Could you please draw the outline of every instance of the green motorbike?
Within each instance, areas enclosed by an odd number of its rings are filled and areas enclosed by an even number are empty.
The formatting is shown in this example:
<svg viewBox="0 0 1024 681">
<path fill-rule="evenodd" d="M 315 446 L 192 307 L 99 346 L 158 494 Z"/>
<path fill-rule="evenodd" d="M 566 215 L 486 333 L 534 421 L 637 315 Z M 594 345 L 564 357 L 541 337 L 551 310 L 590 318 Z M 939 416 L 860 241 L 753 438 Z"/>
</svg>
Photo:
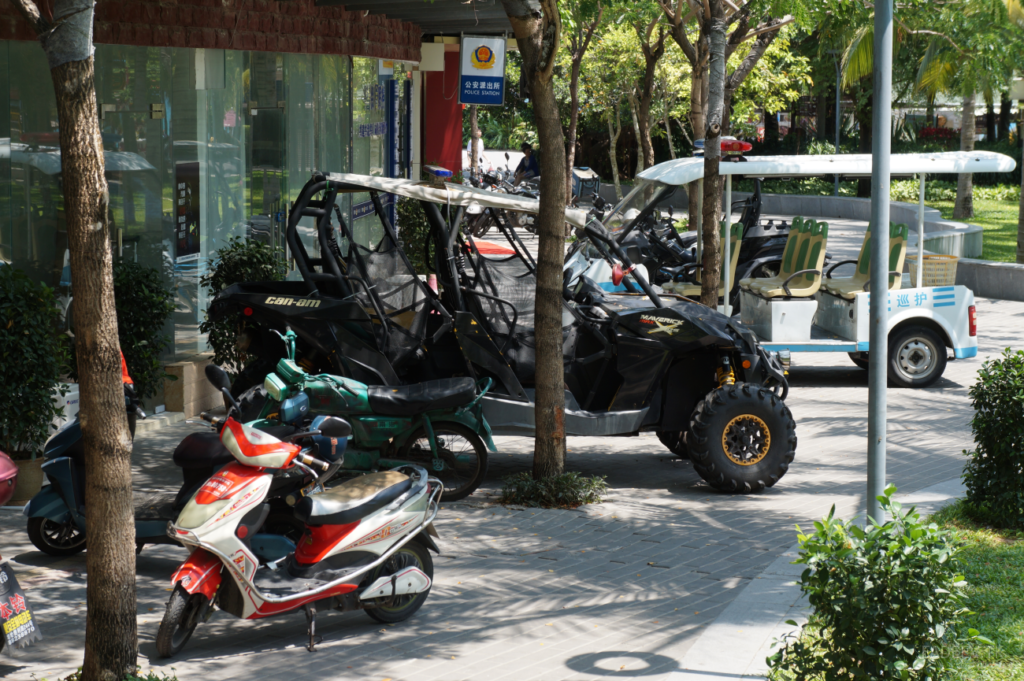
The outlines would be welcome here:
<svg viewBox="0 0 1024 681">
<path fill-rule="evenodd" d="M 266 396 L 252 426 L 303 423 L 312 419 L 311 427 L 315 429 L 318 422 L 329 416 L 341 417 L 351 424 L 352 432 L 344 452 L 342 470 L 365 472 L 391 469 L 412 463 L 426 468 L 444 484 L 441 501 L 455 501 L 472 494 L 484 480 L 487 468 L 487 451 L 496 451 L 480 402 L 493 383 L 489 377 L 476 382 L 470 377 L 448 378 L 401 386 L 370 386 L 352 379 L 328 374 L 310 375 L 294 361 L 295 334 L 289 329 L 282 337 L 289 356 L 279 361 L 274 371 L 266 376 L 263 386 Z M 318 446 L 331 446 L 328 438 L 322 438 Z"/>
</svg>

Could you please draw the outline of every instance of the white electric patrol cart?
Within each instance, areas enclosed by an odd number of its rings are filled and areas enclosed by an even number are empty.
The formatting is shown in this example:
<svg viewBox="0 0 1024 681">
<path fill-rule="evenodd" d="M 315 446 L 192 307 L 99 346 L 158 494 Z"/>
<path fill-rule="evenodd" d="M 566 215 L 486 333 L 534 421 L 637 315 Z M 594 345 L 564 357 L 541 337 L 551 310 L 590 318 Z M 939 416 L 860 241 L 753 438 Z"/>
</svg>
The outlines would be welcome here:
<svg viewBox="0 0 1024 681">
<path fill-rule="evenodd" d="M 779 273 L 775 277 L 740 280 L 740 319 L 761 338 L 763 345 L 781 353 L 784 363 L 793 352 L 846 352 L 858 366 L 866 367 L 869 351 L 869 276 L 871 267 L 869 239 L 877 226 L 869 226 L 859 258 L 824 266 L 828 224 L 808 216 L 794 220 Z M 924 387 L 936 381 L 945 370 L 949 349 L 957 360 L 977 355 L 977 326 L 973 292 L 962 285 L 923 286 L 923 266 L 916 267 L 916 280 L 904 287 L 902 272 L 909 237 L 907 225 L 887 225 L 890 235 L 889 288 L 887 292 L 889 355 L 888 375 L 894 384 L 906 387 Z M 720 164 L 720 172 L 726 179 L 724 224 L 731 224 L 732 176 L 737 175 L 759 178 L 825 176 L 862 177 L 871 175 L 871 155 L 825 155 L 817 156 L 750 157 Z M 993 152 L 945 152 L 928 154 L 892 154 L 891 176 L 919 176 L 921 181 L 917 233 L 917 263 L 924 262 L 924 184 L 926 175 L 1013 171 L 1015 160 Z M 650 190 L 702 181 L 703 158 L 685 158 L 659 164 L 640 173 L 637 185 L 612 214 L 643 196 L 665 197 L 664 192 Z M 731 315 L 732 268 L 722 267 L 722 309 Z M 722 239 L 721 262 L 736 263 L 730 252 L 732 239 Z"/>
</svg>

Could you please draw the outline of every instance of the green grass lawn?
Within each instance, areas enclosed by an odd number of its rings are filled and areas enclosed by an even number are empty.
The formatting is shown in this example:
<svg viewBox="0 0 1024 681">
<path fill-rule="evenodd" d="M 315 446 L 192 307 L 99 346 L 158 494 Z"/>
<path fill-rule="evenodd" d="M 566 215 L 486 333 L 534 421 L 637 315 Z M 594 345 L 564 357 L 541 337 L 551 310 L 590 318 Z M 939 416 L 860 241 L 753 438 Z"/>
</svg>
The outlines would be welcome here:
<svg viewBox="0 0 1024 681">
<path fill-rule="evenodd" d="M 984 229 L 983 251 L 982 259 L 1003 262 L 1015 262 L 1018 221 L 1018 203 L 988 199 L 975 198 L 974 203 L 975 216 L 963 221 L 980 226 Z M 944 219 L 953 219 L 954 201 L 926 201 L 926 205 L 939 209 Z"/>
<path fill-rule="evenodd" d="M 1024 532 L 995 530 L 977 525 L 967 518 L 960 503 L 945 508 L 932 518 L 940 525 L 958 531 L 964 547 L 958 556 L 968 583 L 968 606 L 975 614 L 968 616 L 964 623 L 995 643 L 991 647 L 974 643 L 953 647 L 948 651 L 953 659 L 953 669 L 948 678 L 975 681 L 1024 681 Z"/>
</svg>

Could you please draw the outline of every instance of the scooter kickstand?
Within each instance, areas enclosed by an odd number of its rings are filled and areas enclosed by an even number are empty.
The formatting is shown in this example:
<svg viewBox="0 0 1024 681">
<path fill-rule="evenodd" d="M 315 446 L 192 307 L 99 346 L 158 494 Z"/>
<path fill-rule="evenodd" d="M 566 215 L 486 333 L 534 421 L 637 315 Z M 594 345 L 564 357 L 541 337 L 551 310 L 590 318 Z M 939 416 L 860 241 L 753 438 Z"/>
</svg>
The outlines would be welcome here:
<svg viewBox="0 0 1024 681">
<path fill-rule="evenodd" d="M 322 642 L 322 637 L 317 637 L 315 633 L 316 609 L 314 604 L 305 604 L 304 609 L 308 624 L 309 644 L 308 642 L 307 648 L 308 652 L 315 652 L 315 644 Z"/>
</svg>

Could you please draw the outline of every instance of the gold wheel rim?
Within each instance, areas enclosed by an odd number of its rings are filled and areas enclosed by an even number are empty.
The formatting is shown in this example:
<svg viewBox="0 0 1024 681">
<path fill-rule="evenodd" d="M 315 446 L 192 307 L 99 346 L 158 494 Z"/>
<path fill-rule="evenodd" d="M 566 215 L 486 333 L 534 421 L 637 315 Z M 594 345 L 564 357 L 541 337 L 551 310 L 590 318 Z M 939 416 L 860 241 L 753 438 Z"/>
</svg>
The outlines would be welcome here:
<svg viewBox="0 0 1024 681">
<path fill-rule="evenodd" d="M 730 420 L 723 431 L 722 440 L 723 450 L 730 461 L 738 465 L 745 466 L 755 465 L 765 458 L 771 446 L 771 437 L 769 428 L 763 420 L 753 414 L 742 414 Z"/>
</svg>

